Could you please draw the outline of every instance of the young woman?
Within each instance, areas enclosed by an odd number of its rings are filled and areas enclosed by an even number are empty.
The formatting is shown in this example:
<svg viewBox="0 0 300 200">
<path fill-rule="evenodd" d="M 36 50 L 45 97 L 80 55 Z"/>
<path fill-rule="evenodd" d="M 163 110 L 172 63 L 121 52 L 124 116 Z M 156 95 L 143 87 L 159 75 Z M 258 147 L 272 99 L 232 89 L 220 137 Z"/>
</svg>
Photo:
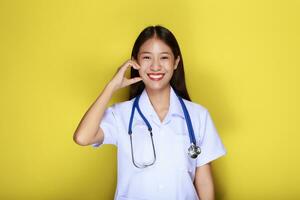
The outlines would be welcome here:
<svg viewBox="0 0 300 200">
<path fill-rule="evenodd" d="M 214 188 L 210 162 L 224 155 L 226 151 L 214 125 L 211 117 L 207 109 L 201 105 L 191 101 L 186 88 L 183 61 L 179 46 L 173 34 L 166 28 L 158 25 L 146 27 L 140 34 L 136 40 L 132 51 L 131 58 L 124 63 L 105 87 L 102 92 L 83 117 L 74 134 L 74 141 L 80 145 L 91 145 L 96 148 L 104 144 L 115 144 L 118 149 L 118 181 L 114 200 L 199 200 L 209 200 L 214 199 Z M 128 101 L 116 103 L 106 108 L 114 92 L 130 85 L 130 96 Z M 127 68 L 131 68 L 131 78 L 128 79 L 124 76 Z"/>
</svg>

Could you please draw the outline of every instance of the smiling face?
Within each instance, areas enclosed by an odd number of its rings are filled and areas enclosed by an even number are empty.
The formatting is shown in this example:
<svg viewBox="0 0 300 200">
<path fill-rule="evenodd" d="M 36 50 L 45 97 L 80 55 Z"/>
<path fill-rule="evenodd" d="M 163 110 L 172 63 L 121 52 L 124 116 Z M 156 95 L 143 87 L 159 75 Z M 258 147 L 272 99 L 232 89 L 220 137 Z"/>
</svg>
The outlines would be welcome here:
<svg viewBox="0 0 300 200">
<path fill-rule="evenodd" d="M 140 47 L 139 52 L 137 56 L 137 61 L 141 68 L 139 72 L 140 77 L 142 78 L 146 88 L 152 90 L 159 90 L 163 89 L 169 85 L 174 71 L 176 69 L 180 59 L 179 56 L 175 61 L 174 55 L 170 47 L 160 39 L 154 37 L 149 39 Z"/>
</svg>

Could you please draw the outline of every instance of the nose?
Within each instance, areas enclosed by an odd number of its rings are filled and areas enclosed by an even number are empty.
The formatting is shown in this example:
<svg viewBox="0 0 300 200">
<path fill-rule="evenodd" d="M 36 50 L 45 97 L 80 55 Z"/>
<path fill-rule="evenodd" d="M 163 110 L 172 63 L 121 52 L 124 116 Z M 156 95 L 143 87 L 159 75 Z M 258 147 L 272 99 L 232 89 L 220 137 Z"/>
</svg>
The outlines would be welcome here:
<svg viewBox="0 0 300 200">
<path fill-rule="evenodd" d="M 154 59 L 153 63 L 152 63 L 150 68 L 152 72 L 153 71 L 160 71 L 161 70 L 161 66 L 158 60 L 156 59 Z"/>
</svg>

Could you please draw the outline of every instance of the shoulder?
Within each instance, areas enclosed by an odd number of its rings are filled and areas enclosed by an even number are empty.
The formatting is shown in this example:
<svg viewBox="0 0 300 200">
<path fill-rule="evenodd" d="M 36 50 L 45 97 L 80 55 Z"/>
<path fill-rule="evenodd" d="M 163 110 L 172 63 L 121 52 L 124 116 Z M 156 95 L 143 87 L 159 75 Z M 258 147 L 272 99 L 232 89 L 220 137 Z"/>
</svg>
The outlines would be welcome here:
<svg viewBox="0 0 300 200">
<path fill-rule="evenodd" d="M 206 115 L 206 114 L 208 111 L 208 109 L 203 105 L 199 103 L 194 102 L 184 99 L 183 99 L 186 106 L 189 112 L 193 113 L 195 115 L 202 116 Z"/>
<path fill-rule="evenodd" d="M 124 113 L 126 113 L 130 112 L 133 104 L 133 100 L 135 99 L 132 99 L 130 100 L 114 103 L 107 109 L 112 109 L 113 112 L 120 115 Z"/>
<path fill-rule="evenodd" d="M 195 126 L 195 130 L 199 130 L 195 132 L 197 138 L 202 138 L 207 123 L 210 118 L 210 114 L 208 108 L 203 105 L 202 104 L 190 101 L 184 99 L 184 103 L 185 103 L 190 115 L 190 117 L 192 121 L 193 126 Z"/>
</svg>

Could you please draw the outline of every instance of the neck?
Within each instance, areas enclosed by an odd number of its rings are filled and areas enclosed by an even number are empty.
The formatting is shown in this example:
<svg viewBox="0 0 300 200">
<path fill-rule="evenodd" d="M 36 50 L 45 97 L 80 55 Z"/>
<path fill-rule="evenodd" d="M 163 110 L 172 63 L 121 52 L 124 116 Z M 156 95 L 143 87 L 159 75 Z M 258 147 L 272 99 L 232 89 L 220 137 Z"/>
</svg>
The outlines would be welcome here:
<svg viewBox="0 0 300 200">
<path fill-rule="evenodd" d="M 153 90 L 146 88 L 147 93 L 150 101 L 152 105 L 157 112 L 170 109 L 169 108 L 170 100 L 170 93 L 171 87 L 170 85 L 160 90 Z"/>
</svg>

